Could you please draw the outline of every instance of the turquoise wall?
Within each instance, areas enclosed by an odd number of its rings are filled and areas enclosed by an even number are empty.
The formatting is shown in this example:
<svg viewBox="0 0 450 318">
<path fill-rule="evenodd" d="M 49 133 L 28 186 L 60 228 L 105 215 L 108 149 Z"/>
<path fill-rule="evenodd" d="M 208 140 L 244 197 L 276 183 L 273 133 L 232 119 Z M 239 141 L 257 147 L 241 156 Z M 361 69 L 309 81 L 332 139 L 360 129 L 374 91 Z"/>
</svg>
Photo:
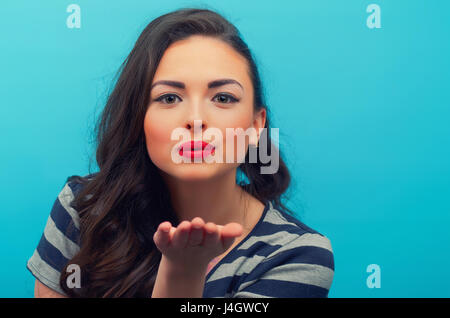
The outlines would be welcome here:
<svg viewBox="0 0 450 318">
<path fill-rule="evenodd" d="M 335 255 L 335 278 L 328 297 L 450 297 L 450 124 L 450 2 L 445 0 L 349 1 L 322 0 L 286 1 L 136 1 L 45 1 L 3 0 L 0 4 L 0 97 L 0 193 L 2 205 L 0 212 L 0 297 L 33 297 L 34 278 L 24 266 L 37 245 L 54 201 L 68 175 L 88 173 L 89 157 L 93 151 L 90 139 L 95 118 L 103 106 L 113 75 L 133 46 L 141 31 L 151 20 L 164 13 L 183 7 L 205 6 L 221 13 L 238 27 L 257 59 L 272 116 L 272 127 L 279 127 L 279 142 L 293 177 L 291 206 L 302 221 L 330 238 Z M 72 12 L 67 10 L 73 2 L 80 7 L 81 28 L 71 28 L 65 23 Z M 370 264 L 378 264 L 379 273 L 366 272 Z M 373 277 L 381 284 L 375 287 L 370 283 Z M 374 3 L 379 11 L 367 10 Z"/>
</svg>

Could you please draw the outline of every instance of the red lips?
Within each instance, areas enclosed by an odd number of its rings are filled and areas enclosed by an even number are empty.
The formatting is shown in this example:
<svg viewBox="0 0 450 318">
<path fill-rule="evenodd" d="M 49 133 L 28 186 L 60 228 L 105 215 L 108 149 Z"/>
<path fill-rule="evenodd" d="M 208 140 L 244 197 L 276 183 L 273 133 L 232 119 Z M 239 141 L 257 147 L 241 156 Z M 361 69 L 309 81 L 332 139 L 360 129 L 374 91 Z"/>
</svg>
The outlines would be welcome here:
<svg viewBox="0 0 450 318">
<path fill-rule="evenodd" d="M 182 156 L 194 158 L 195 157 L 205 157 L 210 154 L 214 152 L 215 148 L 213 145 L 203 141 L 190 141 L 185 143 L 184 143 L 180 146 L 179 153 Z"/>
<path fill-rule="evenodd" d="M 192 141 L 184 143 L 181 146 L 181 148 L 195 150 L 203 150 L 209 143 L 202 141 Z"/>
</svg>

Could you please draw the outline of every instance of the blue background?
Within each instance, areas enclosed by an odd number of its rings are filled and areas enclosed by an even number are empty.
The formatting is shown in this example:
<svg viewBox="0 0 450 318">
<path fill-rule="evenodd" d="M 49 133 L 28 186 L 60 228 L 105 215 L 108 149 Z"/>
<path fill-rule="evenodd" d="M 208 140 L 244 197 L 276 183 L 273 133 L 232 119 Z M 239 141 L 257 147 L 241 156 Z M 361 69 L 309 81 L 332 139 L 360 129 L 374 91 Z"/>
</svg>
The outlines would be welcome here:
<svg viewBox="0 0 450 318">
<path fill-rule="evenodd" d="M 114 73 L 132 48 L 143 28 L 157 16 L 182 7 L 205 6 L 222 14 L 238 27 L 257 59 L 272 116 L 272 126 L 280 129 L 280 144 L 294 179 L 289 206 L 296 210 L 301 220 L 330 238 L 335 255 L 335 275 L 329 297 L 450 297 L 450 124 L 450 2 L 445 0 L 347 1 L 324 0 L 292 1 L 105 1 L 46 1 L 2 0 L 0 6 L 0 97 L 0 194 L 1 198 L 0 219 L 0 297 L 33 297 L 34 279 L 24 266 L 37 245 L 54 201 L 69 174 L 87 174 L 89 158 L 93 151 L 91 134 L 95 117 L 103 107 Z M 73 2 L 81 7 L 81 29 L 71 29 L 66 26 L 67 8 Z M 366 24 L 368 4 L 377 3 L 381 9 L 381 29 L 369 29 Z M 381 288 L 368 288 L 366 267 L 377 263 L 381 270 Z"/>
</svg>

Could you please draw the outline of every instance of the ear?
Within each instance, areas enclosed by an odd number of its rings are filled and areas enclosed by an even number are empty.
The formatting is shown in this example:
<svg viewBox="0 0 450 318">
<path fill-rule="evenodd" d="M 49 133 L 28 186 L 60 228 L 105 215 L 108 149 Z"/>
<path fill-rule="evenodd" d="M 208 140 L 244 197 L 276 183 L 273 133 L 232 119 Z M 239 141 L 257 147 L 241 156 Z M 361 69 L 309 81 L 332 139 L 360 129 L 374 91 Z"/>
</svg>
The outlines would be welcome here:
<svg viewBox="0 0 450 318">
<path fill-rule="evenodd" d="M 265 127 L 266 117 L 267 116 L 266 109 L 263 107 L 255 114 L 253 122 L 253 127 L 256 131 L 257 136 L 252 136 L 250 143 L 256 147 L 258 144 L 260 136 L 260 128 L 261 130 Z"/>
</svg>

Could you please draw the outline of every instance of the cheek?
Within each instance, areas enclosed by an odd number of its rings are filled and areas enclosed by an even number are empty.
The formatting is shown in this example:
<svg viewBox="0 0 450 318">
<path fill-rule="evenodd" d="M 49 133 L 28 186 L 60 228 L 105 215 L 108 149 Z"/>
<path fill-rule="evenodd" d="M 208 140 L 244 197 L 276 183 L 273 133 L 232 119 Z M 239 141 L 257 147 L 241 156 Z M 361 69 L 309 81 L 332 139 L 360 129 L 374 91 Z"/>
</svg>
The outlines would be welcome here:
<svg viewBox="0 0 450 318">
<path fill-rule="evenodd" d="M 217 114 L 216 118 L 220 118 L 219 122 L 215 121 L 213 122 L 218 124 L 217 128 L 220 128 L 224 133 L 226 130 L 226 128 L 231 128 L 234 130 L 237 128 L 242 128 L 245 130 L 250 127 L 251 127 L 253 114 L 250 106 L 246 107 L 242 107 L 238 110 Z"/>
<path fill-rule="evenodd" d="M 224 158 L 233 158 L 233 162 L 235 163 L 244 159 L 247 151 L 249 140 L 249 136 L 243 135 L 248 128 L 252 126 L 252 113 L 244 114 L 239 114 L 239 116 L 234 116 L 225 122 L 225 120 L 221 125 L 221 130 L 224 137 L 223 144 Z M 239 145 L 238 140 L 241 140 L 245 145 Z M 238 128 L 243 129 L 239 132 Z M 240 133 L 242 135 L 239 137 L 238 137 Z M 227 127 L 229 129 L 227 132 Z M 226 144 L 230 144 L 227 146 Z"/>
<path fill-rule="evenodd" d="M 171 130 L 170 126 L 163 120 L 155 120 L 156 116 L 152 116 L 147 113 L 144 120 L 144 130 L 146 142 L 147 150 L 150 157 L 155 164 L 160 161 L 167 160 L 165 156 L 170 147 L 171 141 L 170 142 Z"/>
</svg>

